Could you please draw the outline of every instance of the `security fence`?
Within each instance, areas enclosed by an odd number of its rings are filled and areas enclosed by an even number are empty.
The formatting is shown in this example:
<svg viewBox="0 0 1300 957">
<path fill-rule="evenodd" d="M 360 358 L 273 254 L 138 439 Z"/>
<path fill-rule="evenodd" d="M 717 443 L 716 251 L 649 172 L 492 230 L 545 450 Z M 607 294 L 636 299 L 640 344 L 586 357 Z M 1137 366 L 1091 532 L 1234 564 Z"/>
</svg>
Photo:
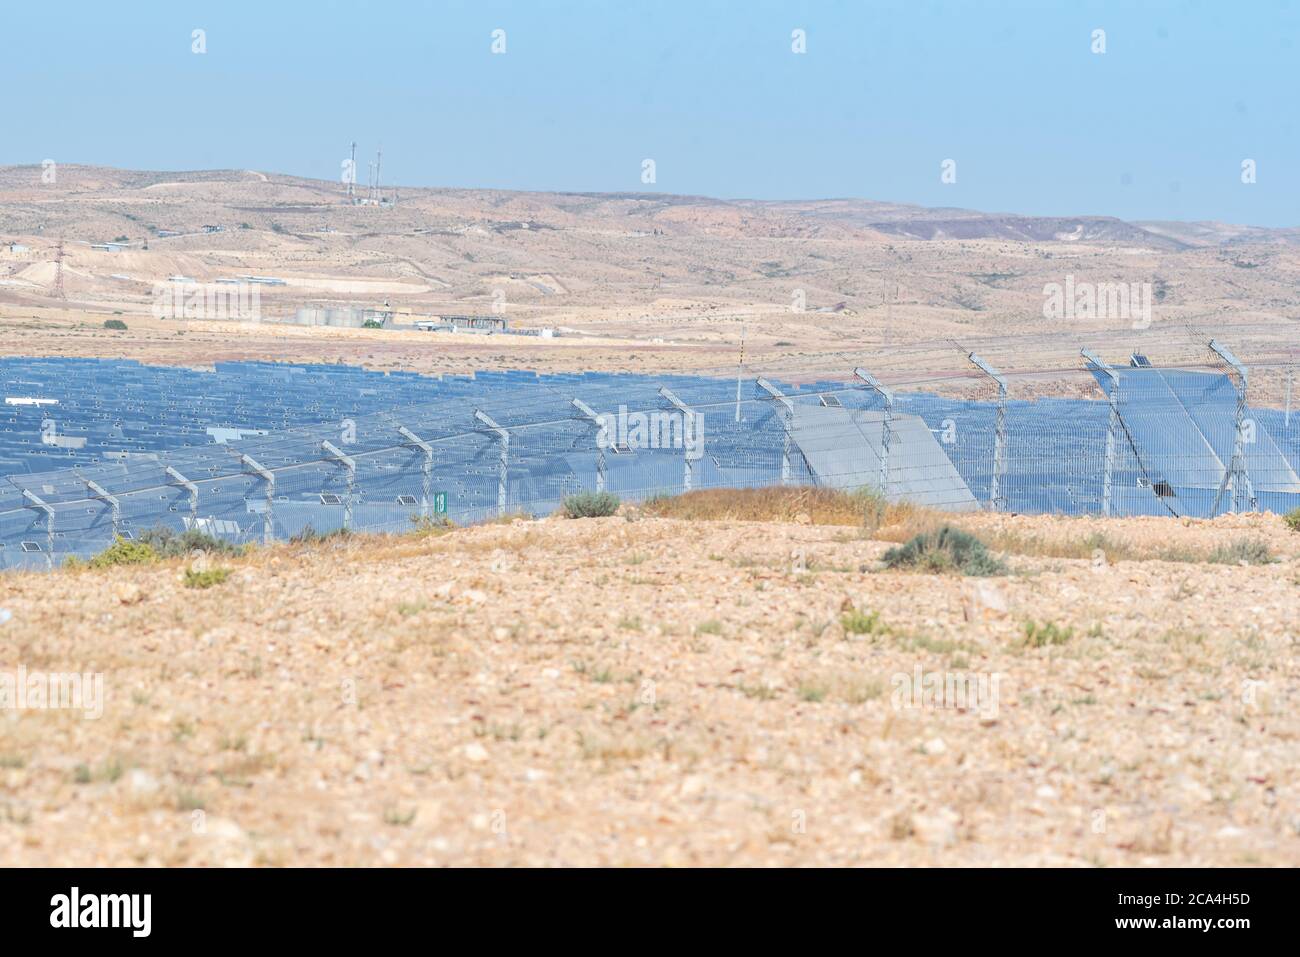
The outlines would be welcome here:
<svg viewBox="0 0 1300 957">
<path fill-rule="evenodd" d="M 743 369 L 735 377 L 509 373 L 468 377 L 385 376 L 347 368 L 240 365 L 213 373 L 242 405 L 234 415 L 213 405 L 209 394 L 185 400 L 186 378 L 167 397 L 137 388 L 138 424 L 122 425 L 111 388 L 87 402 L 57 400 L 62 434 L 80 430 L 102 445 L 69 469 L 9 474 L 0 490 L 0 562 L 6 567 L 48 568 L 158 527 L 196 529 L 232 542 L 262 542 L 336 531 L 401 531 L 442 516 L 461 524 L 516 512 L 547 514 L 574 492 L 603 489 L 629 501 L 695 489 L 793 485 L 863 489 L 941 509 L 1070 514 L 1211 516 L 1228 512 L 1300 507 L 1300 441 L 1288 411 L 1250 407 L 1248 371 L 1218 343 L 1202 368 L 1155 368 L 1140 355 L 1116 364 L 1085 350 L 1063 397 L 1018 398 L 1023 378 L 1005 375 L 975 353 L 966 356 L 969 378 L 938 393 L 928 381 L 883 381 L 868 368 L 849 366 L 840 377 L 797 383 Z M 14 462 L 31 423 L 15 421 L 7 440 Z M 35 415 L 54 415 L 49 405 L 36 407 Z"/>
</svg>

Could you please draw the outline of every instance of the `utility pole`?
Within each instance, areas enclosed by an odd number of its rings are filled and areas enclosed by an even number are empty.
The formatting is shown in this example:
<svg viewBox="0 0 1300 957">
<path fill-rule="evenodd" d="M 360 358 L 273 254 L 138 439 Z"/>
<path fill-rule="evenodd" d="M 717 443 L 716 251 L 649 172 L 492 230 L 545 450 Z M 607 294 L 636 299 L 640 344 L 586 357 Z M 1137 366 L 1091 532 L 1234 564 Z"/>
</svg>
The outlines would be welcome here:
<svg viewBox="0 0 1300 957">
<path fill-rule="evenodd" d="M 347 196 L 349 204 L 355 205 L 356 200 L 355 193 L 356 169 L 355 157 L 356 151 L 356 142 L 352 141 L 351 145 L 349 175 L 347 186 Z"/>
<path fill-rule="evenodd" d="M 64 257 L 64 240 L 59 238 L 56 252 L 56 268 L 52 294 L 55 299 L 66 300 L 66 295 L 64 285 L 64 269 L 63 265 Z"/>
<path fill-rule="evenodd" d="M 741 396 L 744 356 L 745 328 L 742 323 L 740 335 L 740 350 L 738 366 L 736 389 L 736 397 L 734 421 L 739 423 L 741 419 Z"/>
</svg>

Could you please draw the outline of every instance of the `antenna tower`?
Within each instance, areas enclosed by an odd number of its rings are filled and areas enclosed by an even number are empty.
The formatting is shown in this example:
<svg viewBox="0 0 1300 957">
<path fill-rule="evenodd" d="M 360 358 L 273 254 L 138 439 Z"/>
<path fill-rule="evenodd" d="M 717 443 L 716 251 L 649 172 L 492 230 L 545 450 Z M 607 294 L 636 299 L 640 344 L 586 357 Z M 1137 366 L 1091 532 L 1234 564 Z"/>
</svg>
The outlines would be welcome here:
<svg viewBox="0 0 1300 957">
<path fill-rule="evenodd" d="M 347 186 L 347 195 L 349 203 L 355 204 L 355 194 L 356 166 L 355 162 L 356 144 L 354 140 L 351 144 L 349 175 Z"/>
<path fill-rule="evenodd" d="M 64 240 L 60 238 L 57 245 L 55 262 L 56 268 L 52 294 L 55 299 L 66 300 L 66 294 L 64 286 L 64 270 L 63 266 L 64 254 Z"/>
</svg>

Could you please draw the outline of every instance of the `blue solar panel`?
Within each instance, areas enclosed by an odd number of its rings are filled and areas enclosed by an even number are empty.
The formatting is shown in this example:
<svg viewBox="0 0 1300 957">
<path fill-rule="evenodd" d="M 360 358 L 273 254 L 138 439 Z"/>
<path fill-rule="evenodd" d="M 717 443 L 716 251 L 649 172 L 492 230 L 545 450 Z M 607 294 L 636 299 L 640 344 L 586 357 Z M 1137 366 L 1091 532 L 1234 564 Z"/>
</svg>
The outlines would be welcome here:
<svg viewBox="0 0 1300 957">
<path fill-rule="evenodd" d="M 430 493 L 445 492 L 451 519 L 471 522 L 505 510 L 548 512 L 572 492 L 603 486 L 628 499 L 695 488 L 763 486 L 788 481 L 815 481 L 796 448 L 791 458 L 784 414 L 771 395 L 749 383 L 737 404 L 735 380 L 696 376 L 506 371 L 443 377 L 373 372 L 350 366 L 220 361 L 212 371 L 150 366 L 127 360 L 0 358 L 0 475 L 0 567 L 46 567 L 70 555 L 89 555 L 109 544 L 115 532 L 140 532 L 154 526 L 198 527 L 237 542 L 342 528 L 400 530 L 431 509 Z M 1250 440 L 1238 444 L 1237 395 L 1227 376 L 1128 366 L 1115 371 L 1121 427 L 1107 456 L 1111 406 L 1105 401 L 1074 399 L 1005 402 L 1003 468 L 995 470 L 998 406 L 922 393 L 898 393 L 893 413 L 919 417 L 978 504 L 1020 512 L 1210 515 L 1234 505 L 1222 489 L 1239 448 L 1251 506 L 1280 510 L 1300 505 L 1300 425 L 1271 410 L 1246 410 Z M 665 387 L 703 422 L 702 453 L 689 461 L 682 447 L 599 448 L 602 432 L 573 405 L 576 398 L 601 416 L 675 414 Z M 873 391 L 829 380 L 801 386 L 773 383 L 794 405 L 880 413 L 884 400 Z M 509 435 L 504 474 L 497 426 Z M 900 430 L 894 467 L 907 455 Z M 325 442 L 346 456 L 347 464 L 326 450 Z"/>
</svg>

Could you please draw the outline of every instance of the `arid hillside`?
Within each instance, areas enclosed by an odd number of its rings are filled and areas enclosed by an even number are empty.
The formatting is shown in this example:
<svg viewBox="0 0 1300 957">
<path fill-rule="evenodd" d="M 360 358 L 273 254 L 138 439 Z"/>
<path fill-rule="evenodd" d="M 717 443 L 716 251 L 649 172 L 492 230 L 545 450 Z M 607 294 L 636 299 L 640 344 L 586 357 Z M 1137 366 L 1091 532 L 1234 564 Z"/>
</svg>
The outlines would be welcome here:
<svg viewBox="0 0 1300 957">
<path fill-rule="evenodd" d="M 6 865 L 395 864 L 816 865 L 1291 865 L 1300 857 L 1300 733 L 1295 619 L 1300 582 L 1300 537 L 1274 516 L 1225 517 L 1211 522 L 962 516 L 1006 568 L 986 577 L 882 564 L 886 550 L 945 519 L 898 508 L 865 524 L 805 500 L 768 504 L 696 499 L 601 519 L 518 521 L 390 538 L 337 538 L 218 557 L 0 578 L 6 671 L 102 673 L 102 717 L 34 709 L 0 722 L 0 861 Z"/>
<path fill-rule="evenodd" d="M 1166 363 L 1204 360 L 1206 337 L 1219 336 L 1272 381 L 1295 362 L 1295 324 L 1300 315 L 1300 242 L 1296 231 L 1204 223 L 1130 223 L 1099 216 L 1029 217 L 848 199 L 767 202 L 647 193 L 575 194 L 400 188 L 384 193 L 396 205 L 350 206 L 342 184 L 253 171 L 137 172 L 67 165 L 47 184 L 39 167 L 0 168 L 0 344 L 6 352 L 131 355 L 148 361 L 205 363 L 215 354 L 334 362 L 339 346 L 329 334 L 298 336 L 274 325 L 304 306 L 389 306 L 401 315 L 495 314 L 521 329 L 556 328 L 567 338 L 525 344 L 512 337 L 447 344 L 447 361 L 429 359 L 444 346 L 386 330 L 347 348 L 346 357 L 380 367 L 438 371 L 500 365 L 553 369 L 734 370 L 743 331 L 747 364 L 773 375 L 842 375 L 869 356 L 877 373 L 901 382 L 951 374 L 973 347 L 1007 372 L 1077 369 L 1080 345 L 1123 356 L 1137 348 Z M 261 328 L 209 328 L 183 339 L 176 320 L 158 337 L 147 323 L 156 285 L 179 275 L 203 284 L 250 274 L 284 280 L 261 289 Z M 1149 321 L 1116 316 L 1047 318 L 1044 288 L 1066 283 L 1136 285 L 1148 291 Z M 105 317 L 127 318 L 130 333 L 95 342 Z M 63 298 L 55 299 L 61 239 Z"/>
</svg>

